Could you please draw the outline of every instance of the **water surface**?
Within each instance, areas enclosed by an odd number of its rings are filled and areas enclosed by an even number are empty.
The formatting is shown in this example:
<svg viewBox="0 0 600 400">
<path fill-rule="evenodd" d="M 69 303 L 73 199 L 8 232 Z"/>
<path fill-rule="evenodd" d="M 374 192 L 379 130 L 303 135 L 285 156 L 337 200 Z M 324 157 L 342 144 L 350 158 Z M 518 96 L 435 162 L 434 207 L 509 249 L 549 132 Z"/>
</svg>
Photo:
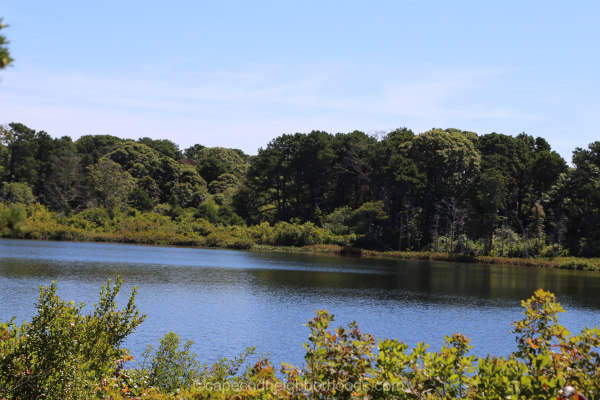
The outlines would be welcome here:
<svg viewBox="0 0 600 400">
<path fill-rule="evenodd" d="M 249 346 L 256 346 L 259 354 L 269 353 L 272 361 L 302 364 L 304 352 L 302 344 L 308 338 L 308 329 L 303 325 L 320 309 L 325 308 L 336 315 L 337 326 L 356 319 L 363 332 L 371 332 L 377 337 L 398 338 L 413 346 L 420 341 L 430 343 L 433 349 L 439 348 L 444 336 L 459 332 L 471 337 L 475 355 L 507 354 L 515 349 L 514 337 L 510 334 L 512 322 L 521 318 L 520 302 L 541 287 L 554 292 L 568 312 L 561 317 L 561 322 L 574 331 L 600 323 L 600 272 L 550 270 L 521 267 L 432 262 L 379 260 L 344 257 L 95 243 L 0 240 L 0 320 L 5 321 L 14 315 L 17 321 L 31 320 L 39 292 L 38 286 L 58 281 L 58 294 L 66 299 L 93 305 L 104 282 L 119 275 L 125 280 L 120 300 L 124 303 L 133 286 L 138 286 L 137 305 L 148 318 L 125 343 L 134 355 L 140 355 L 147 344 L 157 344 L 159 338 L 169 330 L 196 342 L 194 349 L 204 361 L 210 362 L 224 356 L 233 357 Z"/>
</svg>

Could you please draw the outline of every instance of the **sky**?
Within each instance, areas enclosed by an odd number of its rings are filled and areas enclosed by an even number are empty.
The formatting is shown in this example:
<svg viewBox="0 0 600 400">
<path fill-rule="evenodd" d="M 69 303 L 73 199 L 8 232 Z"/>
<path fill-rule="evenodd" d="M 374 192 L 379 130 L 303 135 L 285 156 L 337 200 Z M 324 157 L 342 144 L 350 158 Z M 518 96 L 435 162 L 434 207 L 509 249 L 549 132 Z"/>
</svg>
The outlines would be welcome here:
<svg viewBox="0 0 600 400">
<path fill-rule="evenodd" d="M 19 122 L 55 137 L 105 133 L 126 138 L 170 139 L 184 149 L 194 144 L 238 148 L 252 155 L 280 134 L 321 130 L 334 133 L 358 130 L 377 135 L 405 126 L 418 133 L 434 128 L 457 128 L 483 134 L 494 132 L 515 135 L 523 132 L 544 138 L 569 162 L 573 150 L 600 139 L 600 1 L 429 1 L 425 0 L 365 1 L 289 1 L 111 0 L 93 1 L 0 0 L 0 16 L 9 27 L 0 32 L 7 37 L 14 64 L 0 72 L 0 124 Z"/>
</svg>

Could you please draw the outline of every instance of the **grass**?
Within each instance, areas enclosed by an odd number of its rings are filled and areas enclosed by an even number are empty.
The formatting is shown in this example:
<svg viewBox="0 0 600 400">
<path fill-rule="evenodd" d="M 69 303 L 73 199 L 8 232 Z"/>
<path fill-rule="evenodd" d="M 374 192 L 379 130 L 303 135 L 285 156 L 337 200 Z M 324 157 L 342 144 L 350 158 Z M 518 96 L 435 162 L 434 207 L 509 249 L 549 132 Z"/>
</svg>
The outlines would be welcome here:
<svg viewBox="0 0 600 400">
<path fill-rule="evenodd" d="M 277 247 L 262 245 L 253 247 L 252 250 L 300 253 L 305 253 L 372 258 L 406 260 L 440 261 L 445 262 L 462 262 L 495 265 L 506 265 L 545 268 L 553 269 L 553 268 L 577 270 L 585 270 L 600 271 L 600 258 L 561 257 L 540 259 L 542 258 L 516 258 L 489 256 L 478 256 L 470 257 L 462 255 L 431 252 L 403 251 L 378 251 L 368 250 L 346 246 L 346 247 L 334 245 L 323 245 L 322 244 L 299 247 Z"/>
</svg>

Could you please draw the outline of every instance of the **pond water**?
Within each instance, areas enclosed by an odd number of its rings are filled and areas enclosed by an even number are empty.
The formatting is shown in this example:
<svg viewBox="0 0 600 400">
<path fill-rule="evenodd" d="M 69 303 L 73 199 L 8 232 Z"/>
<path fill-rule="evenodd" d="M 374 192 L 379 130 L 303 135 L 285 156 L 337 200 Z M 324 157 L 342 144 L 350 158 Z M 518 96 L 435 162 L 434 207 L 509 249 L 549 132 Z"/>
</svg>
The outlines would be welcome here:
<svg viewBox="0 0 600 400">
<path fill-rule="evenodd" d="M 59 296 L 91 305 L 97 300 L 100 286 L 109 279 L 120 275 L 125 281 L 119 300 L 124 304 L 134 285 L 138 287 L 137 305 L 148 318 L 127 340 L 125 345 L 138 357 L 149 343 L 155 345 L 166 332 L 172 331 L 195 342 L 193 349 L 204 362 L 212 362 L 222 357 L 234 357 L 250 346 L 256 346 L 258 354 L 267 354 L 277 364 L 282 362 L 303 365 L 304 343 L 310 331 L 303 325 L 320 309 L 327 309 L 336 316 L 336 327 L 356 320 L 363 332 L 368 332 L 380 338 L 398 338 L 412 346 L 421 341 L 431 344 L 431 349 L 439 349 L 445 335 L 461 332 L 472 339 L 473 352 L 481 357 L 487 354 L 506 355 L 516 349 L 511 323 L 521 317 L 521 300 L 530 297 L 538 287 L 553 291 L 567 311 L 560 321 L 575 333 L 585 326 L 600 325 L 600 272 L 550 270 L 522 267 L 433 262 L 397 261 L 314 255 L 94 243 L 0 240 L 0 322 L 16 316 L 16 321 L 31 320 L 39 293 L 38 286 L 57 281 Z"/>
</svg>

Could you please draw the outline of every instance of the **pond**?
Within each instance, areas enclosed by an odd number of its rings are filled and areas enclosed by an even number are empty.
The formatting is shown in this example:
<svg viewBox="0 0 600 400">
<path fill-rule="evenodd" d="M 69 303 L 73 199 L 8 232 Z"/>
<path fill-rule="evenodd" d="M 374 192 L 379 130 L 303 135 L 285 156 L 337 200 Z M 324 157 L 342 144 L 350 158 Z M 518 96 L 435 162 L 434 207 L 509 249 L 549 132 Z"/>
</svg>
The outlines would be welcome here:
<svg viewBox="0 0 600 400">
<path fill-rule="evenodd" d="M 222 357 L 233 357 L 243 352 L 246 347 L 255 346 L 258 354 L 267 354 L 277 365 L 281 362 L 303 365 L 304 343 L 310 331 L 304 325 L 320 309 L 327 309 L 336 316 L 336 327 L 356 320 L 362 332 L 369 332 L 379 338 L 398 338 L 413 346 L 418 342 L 430 343 L 432 349 L 439 349 L 445 336 L 458 332 L 470 337 L 476 355 L 506 355 L 516 349 L 511 323 L 521 317 L 521 300 L 530 297 L 538 287 L 553 291 L 567 311 L 560 319 L 572 332 L 579 332 L 582 327 L 600 324 L 600 272 L 550 270 L 524 267 L 412 261 L 399 261 L 316 255 L 112 244 L 9 240 L 0 240 L 0 322 L 15 316 L 18 323 L 32 318 L 39 293 L 38 286 L 57 281 L 59 295 L 65 299 L 92 305 L 97 300 L 100 286 L 110 279 L 120 275 L 125 281 L 119 300 L 124 304 L 133 287 L 138 286 L 137 306 L 148 318 L 127 340 L 125 345 L 138 357 L 149 343 L 155 345 L 166 332 L 172 331 L 195 342 L 193 349 L 203 362 L 212 362 Z"/>
</svg>

